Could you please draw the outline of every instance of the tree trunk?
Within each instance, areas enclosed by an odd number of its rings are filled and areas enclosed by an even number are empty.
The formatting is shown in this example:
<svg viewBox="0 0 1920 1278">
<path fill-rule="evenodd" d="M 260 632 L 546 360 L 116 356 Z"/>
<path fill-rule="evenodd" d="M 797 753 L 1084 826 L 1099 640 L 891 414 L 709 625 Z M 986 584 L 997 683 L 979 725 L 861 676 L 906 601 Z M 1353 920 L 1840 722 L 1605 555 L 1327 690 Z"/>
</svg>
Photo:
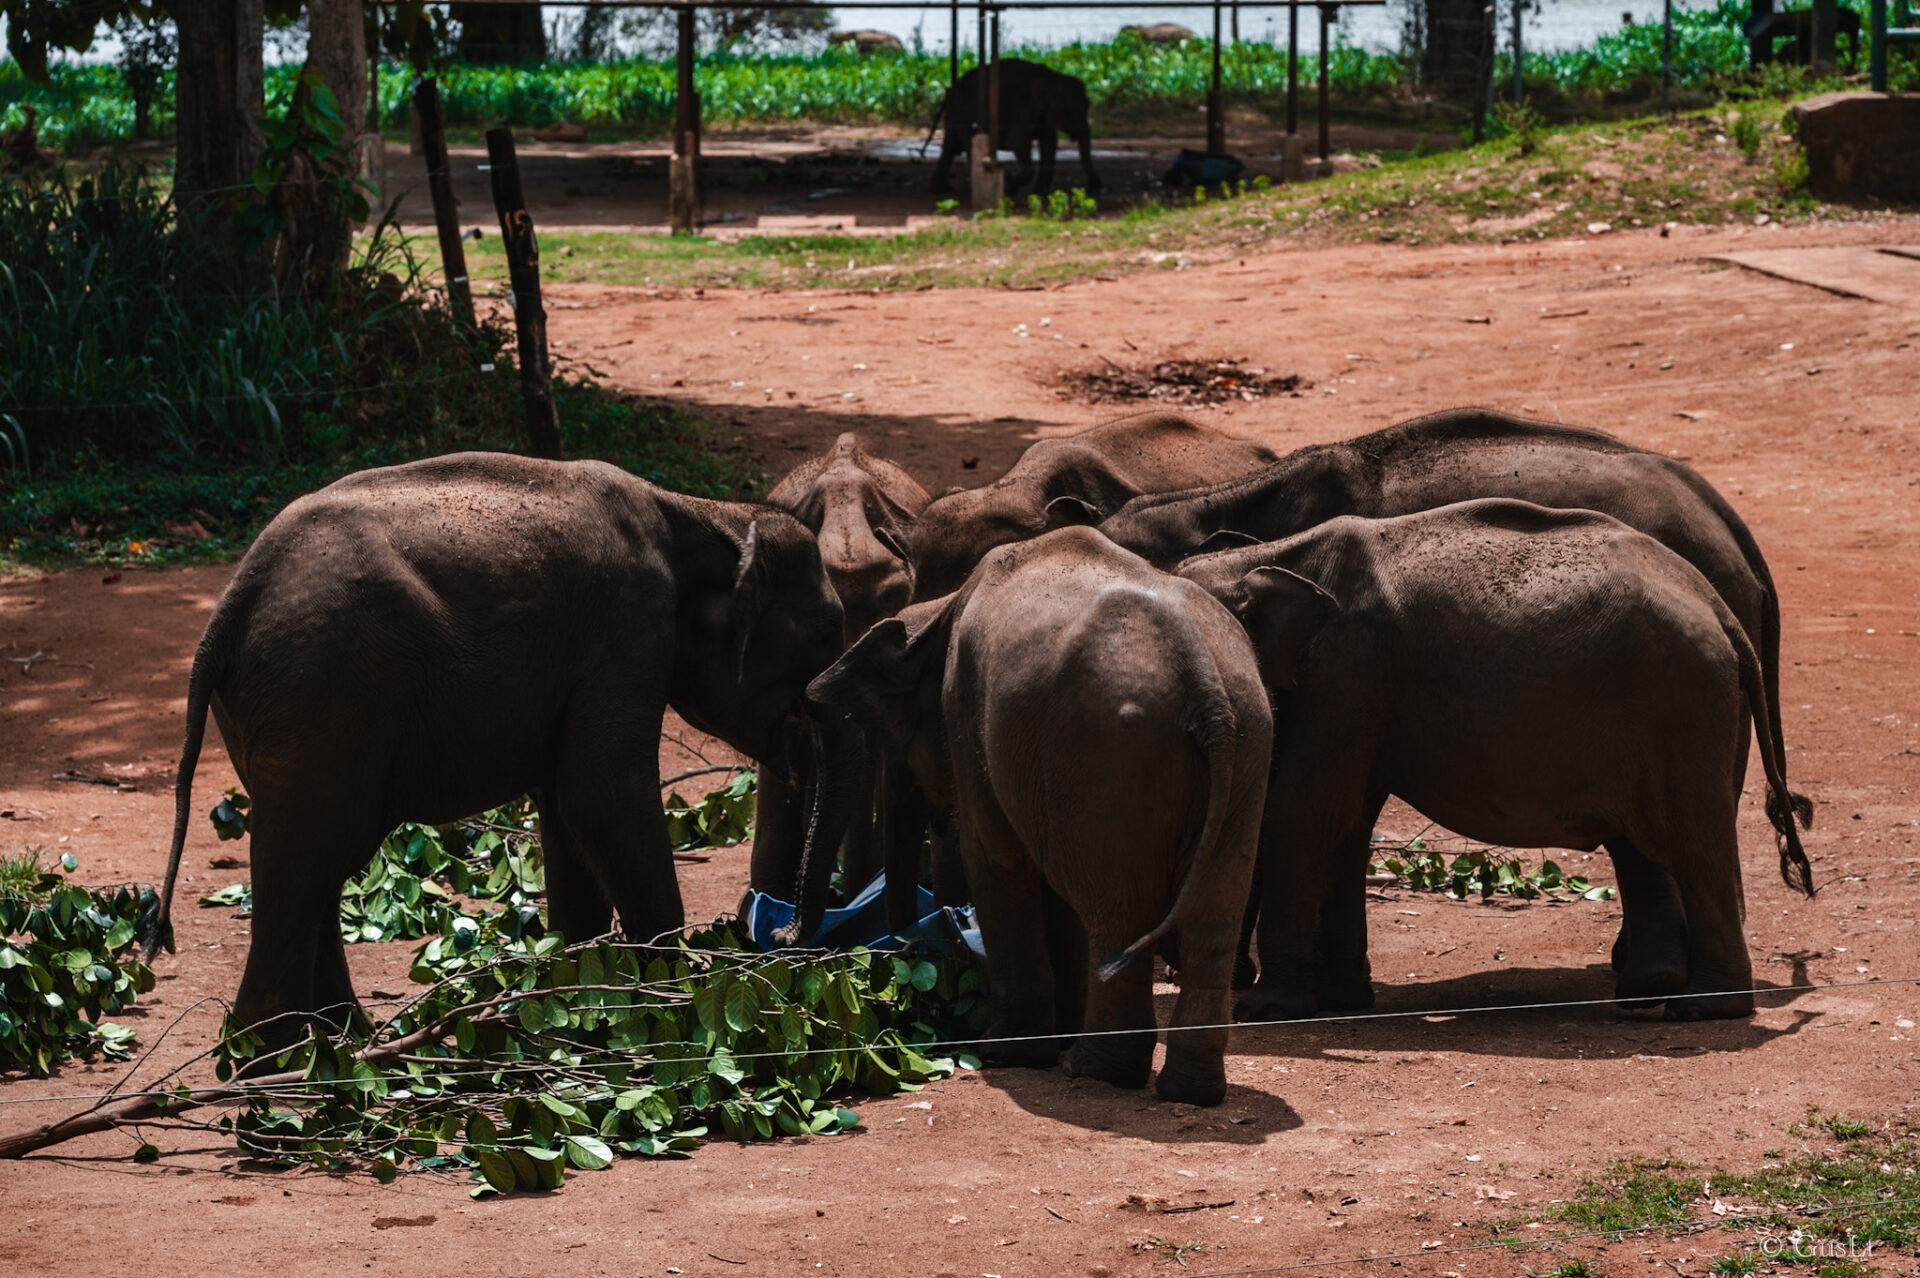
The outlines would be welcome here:
<svg viewBox="0 0 1920 1278">
<path fill-rule="evenodd" d="M 456 3 L 450 7 L 450 16 L 462 26 L 455 51 L 459 61 L 481 65 L 517 65 L 538 63 L 546 60 L 547 50 L 541 9 L 535 5 L 500 4 L 466 5 Z"/>
<path fill-rule="evenodd" d="M 173 10 L 178 36 L 178 69 L 176 83 L 176 194 L 183 203 L 204 205 L 218 200 L 250 179 L 262 147 L 259 121 L 264 109 L 263 74 L 263 0 L 177 0 Z"/>
<path fill-rule="evenodd" d="M 371 172 L 371 151 L 367 134 L 369 98 L 368 60 L 362 6 L 358 0 L 308 0 L 308 28 L 307 67 L 316 72 L 335 96 L 345 136 L 356 155 L 356 171 L 363 174 Z"/>
<path fill-rule="evenodd" d="M 1423 80 L 1435 96 L 1468 104 L 1483 91 L 1487 25 L 1486 9 L 1491 0 L 1424 0 L 1426 11 L 1425 49 L 1422 70 Z"/>
</svg>

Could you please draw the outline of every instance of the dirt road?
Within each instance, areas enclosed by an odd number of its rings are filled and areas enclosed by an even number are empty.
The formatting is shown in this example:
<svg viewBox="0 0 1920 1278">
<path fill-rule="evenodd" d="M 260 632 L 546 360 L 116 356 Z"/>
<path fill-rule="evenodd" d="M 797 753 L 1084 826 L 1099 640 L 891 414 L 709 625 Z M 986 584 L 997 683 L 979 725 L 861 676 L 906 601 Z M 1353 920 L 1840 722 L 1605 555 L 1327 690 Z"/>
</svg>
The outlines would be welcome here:
<svg viewBox="0 0 1920 1278">
<path fill-rule="evenodd" d="M 1791 780 L 1817 803 L 1808 844 L 1821 894 L 1808 902 L 1780 885 L 1755 767 L 1741 821 L 1751 948 L 1762 985 L 1847 984 L 1847 989 L 1769 994 L 1752 1022 L 1672 1025 L 1597 1005 L 1473 1015 L 1471 1006 L 1605 999 L 1617 904 L 1458 904 L 1397 891 L 1370 906 L 1380 1011 L 1426 1015 L 1236 1031 L 1225 1106 L 1201 1112 L 1047 1072 L 969 1073 L 917 1095 L 860 1103 L 864 1130 L 838 1138 L 704 1149 L 689 1163 L 622 1162 L 548 1197 L 472 1203 L 457 1179 L 263 1172 L 207 1135 L 157 1131 L 161 1161 L 136 1167 L 132 1133 L 98 1136 L 0 1170 L 0 1267 L 17 1274 L 132 1266 L 166 1274 L 257 1264 L 288 1275 L 356 1270 L 658 1274 L 1144 1275 L 1178 1271 L 1162 1241 L 1204 1245 L 1179 1257 L 1193 1275 L 1409 1251 L 1402 1260 L 1338 1265 L 1325 1273 L 1517 1274 L 1599 1251 L 1570 1243 L 1559 1254 L 1450 1250 L 1487 1242 L 1484 1222 L 1547 1210 L 1608 1159 L 1641 1153 L 1751 1170 L 1810 1106 L 1884 1118 L 1914 1108 L 1919 987 L 1920 755 L 1920 302 L 1899 274 L 1920 266 L 1885 254 L 1888 300 L 1864 300 L 1709 260 L 1725 252 L 1861 243 L 1863 233 L 1920 241 L 1912 225 L 1883 230 L 1640 233 L 1508 249 L 1297 252 L 1042 291 L 778 294 L 555 288 L 554 336 L 624 386 L 685 401 L 730 424 L 776 473 L 851 428 L 937 491 L 993 477 L 1035 436 L 1076 430 L 1117 411 L 1062 398 L 1063 371 L 1170 358 L 1238 358 L 1308 380 L 1302 394 L 1195 411 L 1207 421 L 1281 449 L 1345 436 L 1440 406 L 1472 403 L 1601 427 L 1688 460 L 1734 501 L 1766 550 L 1782 595 L 1785 726 Z M 31 845 L 79 856 L 84 881 L 160 877 L 191 648 L 227 570 L 197 569 L 103 580 L 98 571 L 1 584 L 0 851 Z M 145 1042 L 188 1013 L 159 1056 L 177 1060 L 209 1042 L 218 1015 L 195 1000 L 233 992 L 247 941 L 244 923 L 188 903 L 175 918 L 182 946 L 136 1024 Z M 0 1128 L 49 1119 L 126 1072 L 99 1064 L 0 1085 Z M 1699 1273 L 1737 1237 L 1636 1238 L 1607 1249 L 1618 1273 L 1654 1260 Z M 729 908 L 746 877 L 744 847 L 681 867 L 693 916 Z M 235 852 L 198 821 L 187 851 L 187 898 L 246 874 L 209 863 Z M 360 991 L 403 987 L 406 946 L 351 947 Z M 233 776 L 210 745 L 194 800 L 203 811 Z M 1206 1209 L 1167 1217 L 1128 1206 L 1129 1195 Z M 1411 835 L 1419 819 L 1400 809 L 1386 828 Z M 1605 858 L 1567 864 L 1610 882 Z"/>
</svg>

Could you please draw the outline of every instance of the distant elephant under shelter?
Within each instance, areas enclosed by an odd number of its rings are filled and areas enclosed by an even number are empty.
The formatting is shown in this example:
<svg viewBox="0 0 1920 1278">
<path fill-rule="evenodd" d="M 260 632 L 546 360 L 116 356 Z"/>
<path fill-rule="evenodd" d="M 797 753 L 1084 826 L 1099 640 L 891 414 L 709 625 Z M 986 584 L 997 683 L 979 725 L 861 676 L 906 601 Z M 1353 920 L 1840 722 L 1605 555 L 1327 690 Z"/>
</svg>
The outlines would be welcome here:
<svg viewBox="0 0 1920 1278">
<path fill-rule="evenodd" d="M 1013 151 L 1019 166 L 1006 187 L 1010 194 L 1034 182 L 1033 193 L 1046 194 L 1052 191 L 1058 134 L 1065 134 L 1076 142 L 1085 174 L 1084 190 L 1096 194 L 1101 185 L 1092 163 L 1088 94 L 1083 80 L 1027 60 L 1008 58 L 998 60 L 999 106 L 996 149 Z M 951 193 L 951 164 L 967 149 L 979 126 L 981 104 L 980 67 L 963 73 L 949 89 L 939 114 L 945 125 L 941 152 L 930 187 L 934 194 Z M 1037 179 L 1031 148 L 1037 139 L 1041 150 Z"/>
<path fill-rule="evenodd" d="M 898 36 L 888 32 L 871 30 L 837 31 L 828 34 L 829 45 L 838 46 L 851 44 L 859 55 L 866 56 L 881 53 L 905 53 L 905 46 Z"/>
</svg>

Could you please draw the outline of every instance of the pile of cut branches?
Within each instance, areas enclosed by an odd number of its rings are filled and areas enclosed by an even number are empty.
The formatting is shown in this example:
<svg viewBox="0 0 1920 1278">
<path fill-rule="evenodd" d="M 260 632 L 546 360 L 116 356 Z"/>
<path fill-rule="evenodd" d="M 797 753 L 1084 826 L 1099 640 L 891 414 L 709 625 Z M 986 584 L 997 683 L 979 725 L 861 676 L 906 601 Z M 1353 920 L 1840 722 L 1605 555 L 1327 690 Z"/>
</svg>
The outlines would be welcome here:
<svg viewBox="0 0 1920 1278">
<path fill-rule="evenodd" d="M 1182 406 L 1222 404 L 1237 401 L 1253 402 L 1273 395 L 1299 395 L 1308 384 L 1296 374 L 1270 376 L 1264 367 L 1243 367 L 1247 361 L 1236 359 L 1202 360 L 1163 360 L 1142 369 L 1131 369 L 1101 357 L 1106 368 L 1068 372 L 1061 381 L 1068 394 L 1096 403 L 1148 401 Z"/>
</svg>

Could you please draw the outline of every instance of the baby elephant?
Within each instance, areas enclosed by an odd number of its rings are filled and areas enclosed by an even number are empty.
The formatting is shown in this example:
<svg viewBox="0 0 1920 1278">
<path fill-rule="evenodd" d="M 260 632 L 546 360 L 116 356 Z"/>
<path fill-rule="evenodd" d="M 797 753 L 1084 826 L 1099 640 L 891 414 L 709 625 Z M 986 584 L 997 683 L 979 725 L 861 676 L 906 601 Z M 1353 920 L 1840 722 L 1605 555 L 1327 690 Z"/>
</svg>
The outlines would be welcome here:
<svg viewBox="0 0 1920 1278">
<path fill-rule="evenodd" d="M 1753 1009 L 1736 825 L 1737 795 L 1726 785 L 1753 715 L 1786 877 L 1810 881 L 1770 731 L 1758 662 L 1741 625 L 1698 571 L 1659 542 L 1597 512 L 1552 510 L 1512 500 L 1479 500 L 1389 519 L 1339 518 L 1283 541 L 1188 559 L 1179 570 L 1234 608 L 1252 635 L 1275 708 L 1274 774 L 1261 841 L 1260 978 L 1237 1008 L 1244 1020 L 1371 1006 L 1364 901 L 1370 834 L 1387 797 L 1397 795 L 1443 826 L 1475 840 L 1507 846 L 1607 849 L 1614 860 L 1633 937 L 1632 963 L 1616 975 L 1620 998 L 1662 1000 L 1670 1019 L 1741 1017 Z"/>
<path fill-rule="evenodd" d="M 1139 1030 L 1079 1039 L 1070 1056 L 1071 1071 L 1131 1088 L 1146 1085 L 1154 1050 L 1151 962 L 1132 962 L 1164 937 L 1177 944 L 1182 988 L 1171 1024 L 1206 1028 L 1171 1034 L 1157 1090 L 1164 1099 L 1214 1105 L 1223 1099 L 1231 969 L 1253 866 L 1271 745 L 1271 717 L 1252 646 L 1230 613 L 1196 586 L 1155 570 L 1090 529 L 1074 527 L 993 550 L 956 593 L 879 623 L 808 688 L 816 714 L 846 714 L 873 734 L 905 745 L 914 772 L 936 807 L 949 814 L 980 919 L 995 1015 L 988 1037 L 1010 1037 L 998 1060 L 1046 1068 L 1059 1056 L 1058 1033 Z M 836 764 L 824 762 L 807 856 L 829 854 L 839 837 L 830 809 Z M 1089 987 L 1088 954 L 1110 958 Z"/>
</svg>

